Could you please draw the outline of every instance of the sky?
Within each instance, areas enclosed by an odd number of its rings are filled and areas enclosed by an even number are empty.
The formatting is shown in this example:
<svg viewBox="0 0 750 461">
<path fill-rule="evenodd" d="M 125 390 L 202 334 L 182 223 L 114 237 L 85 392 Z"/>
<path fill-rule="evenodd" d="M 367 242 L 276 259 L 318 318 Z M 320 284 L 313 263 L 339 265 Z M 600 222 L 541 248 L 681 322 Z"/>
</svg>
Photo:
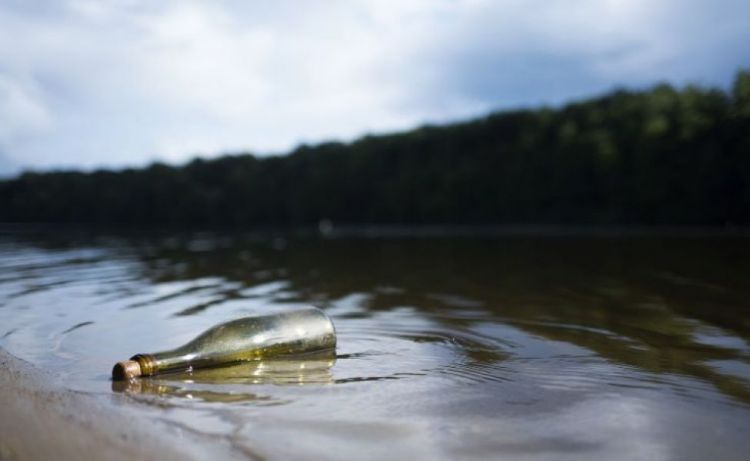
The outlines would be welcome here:
<svg viewBox="0 0 750 461">
<path fill-rule="evenodd" d="M 746 0 L 263 0 L 254 1 L 38 0 L 0 0 L 0 175 L 25 170 L 138 166 L 157 161 L 180 164 L 196 156 L 211 157 L 230 152 L 283 153 L 302 143 L 354 139 L 365 134 L 404 130 L 428 123 L 445 123 L 479 116 L 495 110 L 560 104 L 620 87 L 641 88 L 661 82 L 729 87 L 738 68 L 750 68 L 750 3 Z"/>
</svg>

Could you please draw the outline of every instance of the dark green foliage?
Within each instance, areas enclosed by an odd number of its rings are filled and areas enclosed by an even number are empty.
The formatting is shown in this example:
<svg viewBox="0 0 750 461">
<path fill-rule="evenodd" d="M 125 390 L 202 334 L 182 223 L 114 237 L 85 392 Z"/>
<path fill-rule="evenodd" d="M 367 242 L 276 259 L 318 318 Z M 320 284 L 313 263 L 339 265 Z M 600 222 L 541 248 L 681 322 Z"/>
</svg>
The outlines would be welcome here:
<svg viewBox="0 0 750 461">
<path fill-rule="evenodd" d="M 300 147 L 286 156 L 263 158 L 246 155 L 227 156 L 214 160 L 196 160 L 179 168 L 156 163 L 147 168 L 118 171 L 29 173 L 0 183 L 0 220 L 7 222 L 36 222 L 158 224 L 202 226 L 291 226 L 313 224 L 324 218 L 338 223 L 425 224 L 636 225 L 750 225 L 750 72 L 740 72 L 731 92 L 690 87 L 678 91 L 665 84 L 644 92 L 617 91 L 606 96 L 556 109 L 525 110 L 499 113 L 465 123 L 420 129 L 387 136 L 368 136 L 350 144 L 332 143 Z"/>
</svg>

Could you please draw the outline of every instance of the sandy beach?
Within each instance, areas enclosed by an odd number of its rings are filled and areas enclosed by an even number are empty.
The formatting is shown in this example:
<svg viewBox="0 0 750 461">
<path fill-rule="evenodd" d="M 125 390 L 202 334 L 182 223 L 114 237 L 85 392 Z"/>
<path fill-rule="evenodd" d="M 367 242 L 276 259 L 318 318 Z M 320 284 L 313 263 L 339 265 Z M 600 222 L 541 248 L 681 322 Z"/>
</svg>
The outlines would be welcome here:
<svg viewBox="0 0 750 461">
<path fill-rule="evenodd" d="M 129 396 L 122 394 L 100 396 L 72 391 L 55 384 L 56 377 L 0 349 L 0 460 L 86 459 L 93 456 L 98 459 L 121 460 L 174 460 L 215 458 L 220 459 L 252 459 L 254 454 L 232 447 L 229 441 L 188 431 L 154 418 L 148 418 L 127 408 Z"/>
</svg>

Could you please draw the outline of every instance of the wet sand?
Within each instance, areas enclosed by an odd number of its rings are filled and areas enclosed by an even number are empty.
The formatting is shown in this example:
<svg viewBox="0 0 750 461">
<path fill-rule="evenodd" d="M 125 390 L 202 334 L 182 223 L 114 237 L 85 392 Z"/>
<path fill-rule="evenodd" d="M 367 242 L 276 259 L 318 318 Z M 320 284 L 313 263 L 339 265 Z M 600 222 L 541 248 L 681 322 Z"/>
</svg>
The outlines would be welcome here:
<svg viewBox="0 0 750 461">
<path fill-rule="evenodd" d="M 40 370 L 0 349 L 0 460 L 93 459 L 125 460 L 142 459 L 176 460 L 213 458 L 220 459 L 253 459 L 253 454 L 239 451 L 227 441 L 188 431 L 154 418 L 148 418 L 125 407 L 127 395 L 98 396 L 68 390 L 56 384 L 54 375 Z"/>
</svg>

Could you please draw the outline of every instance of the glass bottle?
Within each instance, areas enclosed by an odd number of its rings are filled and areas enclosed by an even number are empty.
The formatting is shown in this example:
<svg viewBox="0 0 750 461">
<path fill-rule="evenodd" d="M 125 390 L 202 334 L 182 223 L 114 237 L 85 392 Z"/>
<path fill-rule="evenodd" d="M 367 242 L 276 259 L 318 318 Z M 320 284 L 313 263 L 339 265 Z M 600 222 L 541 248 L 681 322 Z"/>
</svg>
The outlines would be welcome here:
<svg viewBox="0 0 750 461">
<path fill-rule="evenodd" d="M 181 396 L 190 395 L 206 401 L 224 401 L 253 400 L 259 396 L 253 394 L 235 393 L 233 389 L 223 392 L 219 389 L 205 390 L 204 385 L 219 384 L 230 384 L 234 385 L 245 384 L 302 385 L 311 384 L 315 385 L 330 384 L 334 381 L 331 370 L 336 361 L 336 352 L 332 349 L 317 352 L 241 362 L 224 366 L 199 369 L 188 372 L 176 372 L 160 376 L 154 376 L 149 379 L 112 380 L 111 391 L 132 394 L 144 394 Z"/>
<path fill-rule="evenodd" d="M 193 369 L 223 365 L 281 355 L 301 354 L 309 352 L 335 349 L 336 341 L 335 329 L 331 321 L 322 310 L 315 308 L 307 308 L 277 314 L 242 318 L 214 326 L 183 346 L 167 351 L 148 354 L 137 354 L 129 360 L 117 363 L 112 370 L 112 379 L 119 380 L 168 372 L 189 371 Z"/>
</svg>

